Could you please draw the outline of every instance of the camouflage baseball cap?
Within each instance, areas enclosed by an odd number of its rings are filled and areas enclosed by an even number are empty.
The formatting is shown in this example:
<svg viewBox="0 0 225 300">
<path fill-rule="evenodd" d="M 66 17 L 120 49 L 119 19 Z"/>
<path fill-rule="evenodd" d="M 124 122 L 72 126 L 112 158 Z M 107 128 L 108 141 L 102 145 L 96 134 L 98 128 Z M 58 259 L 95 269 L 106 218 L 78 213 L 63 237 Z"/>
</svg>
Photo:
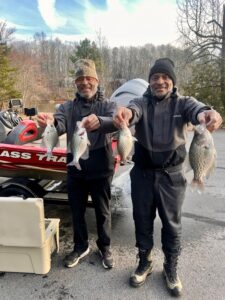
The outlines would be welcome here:
<svg viewBox="0 0 225 300">
<path fill-rule="evenodd" d="M 96 71 L 95 62 L 89 59 L 79 59 L 79 60 L 75 62 L 75 82 L 76 80 L 76 79 L 82 76 L 89 76 L 95 78 L 98 82 L 98 77 Z"/>
</svg>

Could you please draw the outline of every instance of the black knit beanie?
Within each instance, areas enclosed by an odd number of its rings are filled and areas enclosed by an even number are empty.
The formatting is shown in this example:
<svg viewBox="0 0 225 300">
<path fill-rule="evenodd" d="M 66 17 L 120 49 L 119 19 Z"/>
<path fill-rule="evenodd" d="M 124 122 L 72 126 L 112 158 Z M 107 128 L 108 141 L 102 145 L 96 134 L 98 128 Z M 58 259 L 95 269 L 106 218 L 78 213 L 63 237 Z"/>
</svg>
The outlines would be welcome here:
<svg viewBox="0 0 225 300">
<path fill-rule="evenodd" d="M 167 58 L 161 58 L 157 60 L 156 59 L 155 63 L 150 70 L 148 81 L 148 82 L 150 81 L 150 77 L 154 74 L 159 73 L 163 73 L 169 76 L 172 80 L 174 86 L 176 83 L 176 76 L 174 70 L 174 63 L 171 59 Z"/>
</svg>

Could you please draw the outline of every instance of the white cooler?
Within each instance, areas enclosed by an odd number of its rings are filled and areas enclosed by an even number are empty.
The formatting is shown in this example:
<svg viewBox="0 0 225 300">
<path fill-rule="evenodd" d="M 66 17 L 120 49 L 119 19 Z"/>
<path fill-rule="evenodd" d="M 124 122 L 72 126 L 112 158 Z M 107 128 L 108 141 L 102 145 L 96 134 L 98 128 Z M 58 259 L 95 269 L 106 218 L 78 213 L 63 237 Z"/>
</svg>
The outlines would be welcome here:
<svg viewBox="0 0 225 300">
<path fill-rule="evenodd" d="M 43 199 L 39 198 L 31 198 L 25 199 L 17 197 L 0 197 L 0 272 L 20 272 L 42 274 L 48 273 L 51 267 L 51 254 L 55 251 L 59 252 L 59 225 L 60 219 L 52 218 L 47 220 L 44 215 L 44 210 Z"/>
</svg>

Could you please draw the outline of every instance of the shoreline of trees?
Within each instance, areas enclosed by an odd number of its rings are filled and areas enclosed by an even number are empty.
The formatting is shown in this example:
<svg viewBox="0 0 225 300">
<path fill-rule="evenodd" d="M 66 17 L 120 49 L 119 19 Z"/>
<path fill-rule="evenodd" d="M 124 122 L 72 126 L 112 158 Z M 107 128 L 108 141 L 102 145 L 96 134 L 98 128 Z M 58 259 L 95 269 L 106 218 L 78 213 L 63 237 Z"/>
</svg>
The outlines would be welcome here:
<svg viewBox="0 0 225 300">
<path fill-rule="evenodd" d="M 77 43 L 64 43 L 57 39 L 48 39 L 44 32 L 36 33 L 32 41 L 13 41 L 12 39 L 15 29 L 7 27 L 6 22 L 0 22 L 0 103 L 1 107 L 11 98 L 21 97 L 26 107 L 33 106 L 46 100 L 53 101 L 61 99 L 70 99 L 74 97 L 73 74 L 73 65 L 76 59 L 83 58 L 90 58 L 95 61 L 100 79 L 100 83 L 104 90 L 107 97 L 110 97 L 114 90 L 121 84 L 133 78 L 141 78 L 147 80 L 150 66 L 158 57 L 169 57 L 174 61 L 178 80 L 177 85 L 182 94 L 192 96 L 212 106 L 225 116 L 225 4 L 219 0 L 177 0 L 179 16 L 178 21 L 178 29 L 180 30 L 183 48 L 179 48 L 169 45 L 154 46 L 150 43 L 140 47 L 117 47 L 111 48 L 107 46 L 106 40 L 99 32 L 95 42 L 85 39 Z"/>
</svg>

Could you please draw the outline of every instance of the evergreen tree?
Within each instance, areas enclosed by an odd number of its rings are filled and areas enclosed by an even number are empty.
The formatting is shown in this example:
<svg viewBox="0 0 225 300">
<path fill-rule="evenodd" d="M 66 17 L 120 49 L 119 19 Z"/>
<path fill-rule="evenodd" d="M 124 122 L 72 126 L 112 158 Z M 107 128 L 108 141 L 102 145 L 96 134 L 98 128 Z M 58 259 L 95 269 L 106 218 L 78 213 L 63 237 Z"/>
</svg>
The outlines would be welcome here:
<svg viewBox="0 0 225 300">
<path fill-rule="evenodd" d="M 99 50 L 95 42 L 92 42 L 86 38 L 78 44 L 74 53 L 75 54 L 70 57 L 70 60 L 74 63 L 79 59 L 90 59 L 94 61 L 96 66 L 97 72 L 99 73 L 101 69 L 101 55 Z"/>
<path fill-rule="evenodd" d="M 0 21 L 0 109 L 2 109 L 4 102 L 10 100 L 8 99 L 13 98 L 19 97 L 21 96 L 19 92 L 15 90 L 14 86 L 16 79 L 15 74 L 16 76 L 16 69 L 10 67 L 9 61 L 8 57 L 10 49 L 7 45 L 7 42 L 10 41 L 11 37 L 15 30 L 14 28 L 10 28 L 8 27 L 6 22 L 4 22 Z"/>
<path fill-rule="evenodd" d="M 19 92 L 15 90 L 14 86 L 16 79 L 16 69 L 13 68 L 9 66 L 8 55 L 8 50 L 6 45 L 2 44 L 0 46 L 0 107 L 2 110 L 3 104 L 11 98 L 16 98 L 22 96 Z"/>
<path fill-rule="evenodd" d="M 11 98 L 16 98 L 22 96 L 19 92 L 15 90 L 14 86 L 16 79 L 16 69 L 12 68 L 9 66 L 8 55 L 8 49 L 7 49 L 6 45 L 0 45 L 0 108 L 2 109 L 4 102 L 8 101 Z"/>
<path fill-rule="evenodd" d="M 212 64 L 204 64 L 201 63 L 197 64 L 192 64 L 192 76 L 190 80 L 183 87 L 185 95 L 191 95 L 195 97 L 199 100 L 213 107 L 223 115 L 225 113 L 222 101 L 221 100 L 220 77 L 220 73 L 218 68 L 216 64 L 210 63 Z"/>
</svg>

